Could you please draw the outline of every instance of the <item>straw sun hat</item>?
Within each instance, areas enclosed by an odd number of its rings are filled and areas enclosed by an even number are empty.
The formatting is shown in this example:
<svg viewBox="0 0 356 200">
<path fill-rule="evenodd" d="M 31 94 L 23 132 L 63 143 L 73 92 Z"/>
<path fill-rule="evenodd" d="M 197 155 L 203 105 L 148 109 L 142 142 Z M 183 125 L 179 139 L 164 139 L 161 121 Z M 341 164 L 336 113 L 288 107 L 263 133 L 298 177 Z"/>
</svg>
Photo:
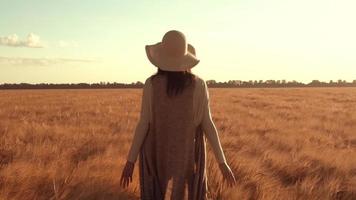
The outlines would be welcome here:
<svg viewBox="0 0 356 200">
<path fill-rule="evenodd" d="M 199 63 L 199 59 L 196 58 L 195 54 L 195 50 L 193 46 L 187 43 L 186 39 L 183 33 L 175 30 L 167 32 L 163 37 L 162 42 L 157 43 L 153 45 L 146 45 L 146 52 L 147 56 L 151 63 L 162 70 L 169 71 L 186 71 L 192 68 Z"/>
</svg>

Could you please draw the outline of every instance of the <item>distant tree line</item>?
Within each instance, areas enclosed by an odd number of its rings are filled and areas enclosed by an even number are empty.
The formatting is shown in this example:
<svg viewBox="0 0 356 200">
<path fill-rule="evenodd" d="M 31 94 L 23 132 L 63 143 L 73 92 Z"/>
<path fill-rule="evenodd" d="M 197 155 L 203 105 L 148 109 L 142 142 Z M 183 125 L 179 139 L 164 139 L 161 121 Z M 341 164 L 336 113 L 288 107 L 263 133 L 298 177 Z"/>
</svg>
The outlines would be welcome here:
<svg viewBox="0 0 356 200">
<path fill-rule="evenodd" d="M 331 80 L 328 82 L 323 82 L 318 80 L 314 80 L 309 83 L 304 83 L 295 81 L 295 80 L 291 81 L 281 80 L 252 80 L 246 81 L 236 80 L 232 80 L 225 82 L 217 82 L 214 80 L 207 80 L 207 85 L 211 87 L 222 88 L 269 88 L 290 87 L 356 87 L 356 80 L 351 81 L 353 82 L 348 82 L 344 80 L 340 80 L 336 81 Z"/>
<path fill-rule="evenodd" d="M 214 80 L 209 80 L 205 82 L 207 83 L 208 87 L 217 88 L 272 88 L 295 87 L 356 87 L 356 80 L 349 82 L 342 80 L 335 81 L 331 80 L 328 82 L 323 82 L 318 80 L 314 80 L 309 83 L 304 83 L 295 81 L 277 80 L 252 80 L 248 81 L 234 80 L 230 80 L 226 82 L 218 82 Z M 21 83 L 6 83 L 0 84 L 0 89 L 94 89 L 127 88 L 142 88 L 144 84 L 139 81 L 131 83 L 119 83 L 115 82 L 111 83 L 110 82 L 90 83 L 60 83 L 56 84 L 52 83 L 41 83 L 37 84 Z"/>
<path fill-rule="evenodd" d="M 128 84 L 126 83 L 118 83 L 114 82 L 112 83 L 108 82 L 92 83 L 55 83 L 57 84 L 51 83 L 41 83 L 37 84 L 21 83 L 16 84 L 18 83 L 12 84 L 14 83 L 8 83 L 0 84 L 0 89 L 96 89 L 123 88 L 142 88 L 144 84 L 143 83 L 138 81 L 138 82 Z"/>
</svg>

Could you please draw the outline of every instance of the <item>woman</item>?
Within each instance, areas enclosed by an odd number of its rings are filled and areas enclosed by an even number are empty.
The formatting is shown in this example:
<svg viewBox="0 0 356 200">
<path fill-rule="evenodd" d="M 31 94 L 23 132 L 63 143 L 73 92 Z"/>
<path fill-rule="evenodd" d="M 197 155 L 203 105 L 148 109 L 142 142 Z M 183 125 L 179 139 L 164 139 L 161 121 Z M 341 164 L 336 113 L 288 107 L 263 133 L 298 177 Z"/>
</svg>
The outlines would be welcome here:
<svg viewBox="0 0 356 200">
<path fill-rule="evenodd" d="M 216 128 L 211 118 L 208 92 L 206 84 L 202 79 L 191 73 L 190 69 L 199 63 L 192 45 L 187 44 L 184 34 L 174 30 L 166 33 L 160 43 L 146 46 L 146 51 L 149 61 L 158 68 L 158 72 L 147 79 L 144 86 L 140 119 L 137 125 L 131 148 L 129 152 L 127 162 L 122 172 L 121 185 L 126 188 L 132 180 L 134 164 L 140 153 L 139 171 L 140 177 L 141 199 L 186 199 L 197 200 L 206 199 L 207 181 L 205 168 L 206 162 L 205 135 L 211 145 L 223 176 L 229 185 L 235 184 L 235 178 L 225 159 L 221 146 Z"/>
</svg>

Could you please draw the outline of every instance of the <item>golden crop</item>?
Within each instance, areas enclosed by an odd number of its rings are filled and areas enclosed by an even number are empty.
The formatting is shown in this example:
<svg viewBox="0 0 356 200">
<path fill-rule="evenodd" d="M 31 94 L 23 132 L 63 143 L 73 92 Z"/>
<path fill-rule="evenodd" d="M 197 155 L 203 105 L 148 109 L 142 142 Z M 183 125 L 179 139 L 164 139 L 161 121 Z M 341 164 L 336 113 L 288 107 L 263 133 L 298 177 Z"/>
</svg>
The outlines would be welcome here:
<svg viewBox="0 0 356 200">
<path fill-rule="evenodd" d="M 268 200 L 307 199 L 356 199 L 356 88 L 286 88 L 284 89 L 210 89 L 210 101 L 213 118 L 218 129 L 226 157 L 236 176 L 238 184 L 233 188 L 228 188 L 222 183 L 220 173 L 210 148 L 208 148 L 208 160 L 207 167 L 210 195 L 215 199 L 264 199 Z M 119 180 L 139 115 L 142 90 L 135 89 L 103 89 L 101 90 L 22 90 L 0 91 L 0 199 L 81 199 L 85 200 L 98 199 L 138 199 L 139 193 L 138 168 L 136 164 L 133 184 L 126 190 L 119 188 Z"/>
</svg>

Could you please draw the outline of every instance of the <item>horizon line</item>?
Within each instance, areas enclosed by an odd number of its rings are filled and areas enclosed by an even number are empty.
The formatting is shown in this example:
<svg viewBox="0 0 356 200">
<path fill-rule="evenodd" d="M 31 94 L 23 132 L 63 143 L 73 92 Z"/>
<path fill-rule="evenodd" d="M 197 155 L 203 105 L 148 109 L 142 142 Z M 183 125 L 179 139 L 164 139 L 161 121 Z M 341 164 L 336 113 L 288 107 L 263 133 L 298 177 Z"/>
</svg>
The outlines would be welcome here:
<svg viewBox="0 0 356 200">
<path fill-rule="evenodd" d="M 261 81 L 264 83 L 268 81 L 283 81 L 286 83 L 292 83 L 294 82 L 306 84 L 312 83 L 314 81 L 318 81 L 321 83 L 330 83 L 331 80 L 334 83 L 342 82 L 345 83 L 355 83 L 356 81 L 356 77 L 355 79 L 348 81 L 345 79 L 336 79 L 324 80 L 314 79 L 308 82 L 309 81 L 302 81 L 286 79 L 251 79 L 247 80 L 237 79 L 232 79 L 223 81 L 219 81 L 214 79 L 204 79 L 205 82 L 214 81 L 217 83 L 227 83 L 230 81 L 234 81 L 244 83 L 242 82 L 248 83 L 252 81 L 252 82 L 256 82 L 256 80 L 259 84 Z M 143 83 L 144 85 L 144 81 L 135 81 L 127 82 L 107 81 L 100 81 L 96 82 L 0 82 L 0 85 L 9 84 L 30 84 L 34 85 L 39 84 L 132 84 Z"/>
</svg>

